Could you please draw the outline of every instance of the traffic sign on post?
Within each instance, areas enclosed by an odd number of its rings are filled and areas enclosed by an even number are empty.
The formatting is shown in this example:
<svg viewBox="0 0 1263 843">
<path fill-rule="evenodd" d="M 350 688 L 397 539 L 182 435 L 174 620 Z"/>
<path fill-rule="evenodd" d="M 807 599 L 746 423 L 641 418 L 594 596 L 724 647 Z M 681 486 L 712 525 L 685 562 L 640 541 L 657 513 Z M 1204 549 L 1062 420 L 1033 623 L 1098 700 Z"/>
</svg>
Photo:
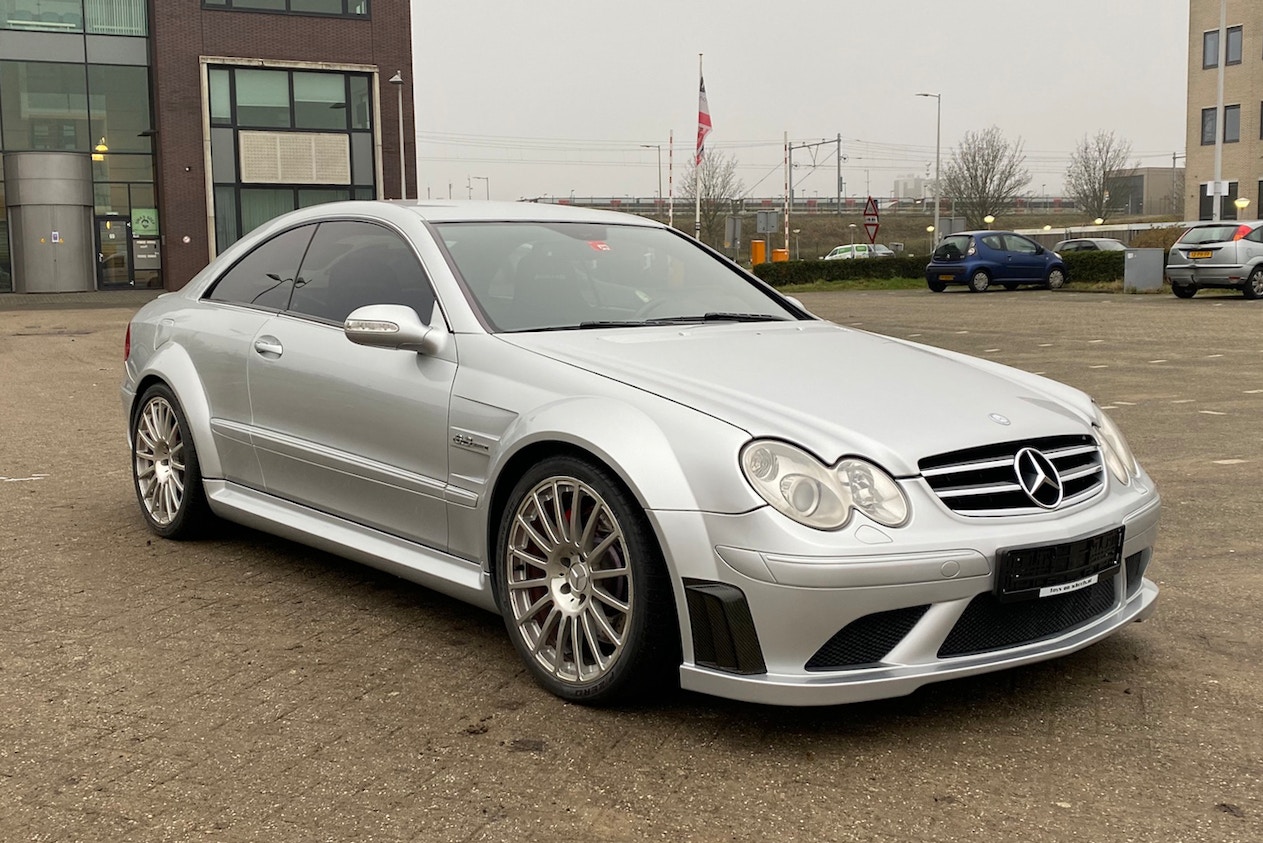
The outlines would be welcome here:
<svg viewBox="0 0 1263 843">
<path fill-rule="evenodd" d="M 869 195 L 865 208 L 864 217 L 864 227 L 870 244 L 875 243 L 876 237 L 880 227 L 878 208 L 875 199 Z"/>
</svg>

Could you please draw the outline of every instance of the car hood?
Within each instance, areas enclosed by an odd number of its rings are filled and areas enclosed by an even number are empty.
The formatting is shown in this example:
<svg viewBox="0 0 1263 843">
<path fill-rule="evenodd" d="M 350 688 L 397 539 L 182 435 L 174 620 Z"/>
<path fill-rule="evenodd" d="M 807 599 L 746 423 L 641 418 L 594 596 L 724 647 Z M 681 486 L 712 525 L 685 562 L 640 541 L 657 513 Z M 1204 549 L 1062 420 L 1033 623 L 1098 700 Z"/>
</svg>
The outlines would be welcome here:
<svg viewBox="0 0 1263 843">
<path fill-rule="evenodd" d="M 847 454 L 863 455 L 899 475 L 917 474 L 917 460 L 930 455 L 999 442 L 1061 434 L 1090 432 L 1090 400 L 1078 390 L 991 362 L 818 321 L 784 323 L 738 323 L 504 334 L 501 338 L 519 347 L 615 380 L 734 424 L 756 437 L 784 438 L 807 448 L 829 464 Z"/>
</svg>

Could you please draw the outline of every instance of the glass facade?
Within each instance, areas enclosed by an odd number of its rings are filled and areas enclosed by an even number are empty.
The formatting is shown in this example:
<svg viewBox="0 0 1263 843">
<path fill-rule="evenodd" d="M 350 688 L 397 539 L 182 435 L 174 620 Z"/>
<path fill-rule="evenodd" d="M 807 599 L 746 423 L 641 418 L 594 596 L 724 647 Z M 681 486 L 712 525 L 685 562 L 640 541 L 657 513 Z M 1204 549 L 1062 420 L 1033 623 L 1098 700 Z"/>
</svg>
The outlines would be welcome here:
<svg viewBox="0 0 1263 843">
<path fill-rule="evenodd" d="M 0 54 L 0 154 L 36 151 L 83 153 L 91 158 L 95 214 L 112 240 L 114 264 L 103 264 L 97 280 L 102 285 L 158 284 L 157 205 L 155 196 L 150 74 L 143 53 L 133 47 L 149 32 L 145 0 L 0 0 L 0 30 L 39 32 L 55 49 L 49 51 L 62 56 L 75 52 L 56 46 L 77 44 L 81 56 L 86 36 L 98 37 L 97 44 L 129 44 L 129 50 L 118 51 L 117 64 L 8 60 Z M 0 182 L 0 292 L 14 290 L 6 209 Z M 143 220 L 143 231 L 131 232 L 133 219 Z M 137 251 L 135 237 L 150 237 Z M 149 260 L 132 260 L 141 252 L 153 255 Z"/>
<path fill-rule="evenodd" d="M 206 70 L 211 125 L 211 163 L 214 192 L 216 251 L 221 251 L 254 228 L 286 212 L 319 203 L 351 199 L 372 199 L 376 193 L 376 171 L 372 136 L 371 78 L 368 74 L 300 69 L 211 66 Z M 311 149 L 306 155 L 290 154 L 293 149 Z"/>
</svg>

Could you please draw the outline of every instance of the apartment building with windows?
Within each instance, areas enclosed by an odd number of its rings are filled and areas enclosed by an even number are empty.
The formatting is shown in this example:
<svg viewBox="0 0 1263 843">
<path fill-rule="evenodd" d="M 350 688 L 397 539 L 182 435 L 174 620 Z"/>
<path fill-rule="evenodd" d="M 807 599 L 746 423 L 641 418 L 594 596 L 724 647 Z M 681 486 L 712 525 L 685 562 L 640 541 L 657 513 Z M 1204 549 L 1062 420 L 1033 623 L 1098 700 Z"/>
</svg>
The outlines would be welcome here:
<svg viewBox="0 0 1263 843">
<path fill-rule="evenodd" d="M 415 196 L 409 2 L 391 0 L 0 0 L 0 292 L 46 292 L 151 286 L 179 289 L 219 252 L 257 226 L 288 210 L 342 198 L 399 198 L 402 184 Z M 400 153 L 401 103 L 405 149 Z M 403 89 L 389 81 L 400 71 Z"/>
<path fill-rule="evenodd" d="M 1226 182 L 1226 193 L 1220 197 L 1220 219 L 1256 218 L 1263 192 L 1263 0 L 1225 0 L 1226 18 L 1224 28 L 1220 30 L 1220 0 L 1190 0 L 1188 67 L 1188 127 L 1185 164 L 1184 215 L 1187 219 L 1212 219 L 1215 197 L 1209 188 L 1214 184 L 1216 149 L 1220 149 L 1221 182 Z M 1219 111 L 1218 90 L 1221 61 L 1223 74 L 1223 110 Z M 1237 199 L 1250 203 L 1239 211 Z"/>
</svg>

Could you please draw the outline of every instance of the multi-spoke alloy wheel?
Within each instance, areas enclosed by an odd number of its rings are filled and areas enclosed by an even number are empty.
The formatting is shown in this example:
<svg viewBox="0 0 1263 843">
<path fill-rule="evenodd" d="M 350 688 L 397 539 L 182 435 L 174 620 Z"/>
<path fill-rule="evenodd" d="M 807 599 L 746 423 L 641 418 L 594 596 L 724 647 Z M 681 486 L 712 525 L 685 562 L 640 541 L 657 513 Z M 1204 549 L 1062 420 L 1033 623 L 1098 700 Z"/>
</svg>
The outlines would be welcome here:
<svg viewBox="0 0 1263 843">
<path fill-rule="evenodd" d="M 187 433 L 187 425 L 174 397 L 166 387 L 154 386 L 146 392 L 133 419 L 132 435 L 133 451 L 133 477 L 138 500 L 151 529 L 163 536 L 177 538 L 192 531 L 207 511 L 195 449 Z"/>
<path fill-rule="evenodd" d="M 502 528 L 497 572 L 497 590 L 510 634 L 536 678 L 563 698 L 600 703 L 626 693 L 635 676 L 672 649 L 652 643 L 674 637 L 675 613 L 661 610 L 671 605 L 669 589 L 663 601 L 661 569 L 654 547 L 626 495 L 599 471 L 571 458 L 554 458 L 522 478 L 509 501 Z"/>
</svg>

